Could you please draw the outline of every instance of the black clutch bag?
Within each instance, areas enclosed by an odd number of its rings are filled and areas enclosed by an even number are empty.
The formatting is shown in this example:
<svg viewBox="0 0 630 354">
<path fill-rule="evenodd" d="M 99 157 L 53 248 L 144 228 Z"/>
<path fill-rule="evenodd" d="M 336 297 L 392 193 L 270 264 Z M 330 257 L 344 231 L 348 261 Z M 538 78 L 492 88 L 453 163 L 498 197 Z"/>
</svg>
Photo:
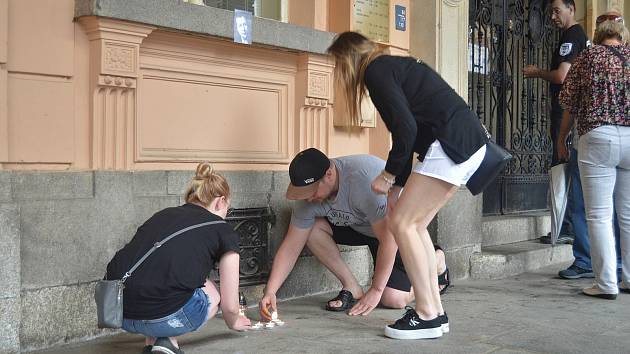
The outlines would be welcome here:
<svg viewBox="0 0 630 354">
<path fill-rule="evenodd" d="M 508 151 L 491 140 L 489 140 L 486 145 L 486 150 L 484 158 L 480 166 L 470 178 L 466 184 L 467 187 L 472 194 L 476 195 L 482 192 L 498 175 L 502 171 L 506 165 L 513 157 Z"/>
</svg>

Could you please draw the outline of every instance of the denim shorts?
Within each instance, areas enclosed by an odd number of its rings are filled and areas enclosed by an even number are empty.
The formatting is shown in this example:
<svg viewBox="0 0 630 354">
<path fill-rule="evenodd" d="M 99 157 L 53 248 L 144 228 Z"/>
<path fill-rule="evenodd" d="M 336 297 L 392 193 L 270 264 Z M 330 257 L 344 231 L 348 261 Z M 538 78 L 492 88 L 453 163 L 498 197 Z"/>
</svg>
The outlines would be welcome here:
<svg viewBox="0 0 630 354">
<path fill-rule="evenodd" d="M 208 311 L 210 304 L 208 296 L 201 288 L 197 288 L 194 292 L 192 297 L 184 306 L 174 313 L 159 319 L 146 320 L 124 319 L 122 327 L 126 332 L 141 334 L 148 337 L 174 337 L 197 330 L 208 320 Z"/>
</svg>

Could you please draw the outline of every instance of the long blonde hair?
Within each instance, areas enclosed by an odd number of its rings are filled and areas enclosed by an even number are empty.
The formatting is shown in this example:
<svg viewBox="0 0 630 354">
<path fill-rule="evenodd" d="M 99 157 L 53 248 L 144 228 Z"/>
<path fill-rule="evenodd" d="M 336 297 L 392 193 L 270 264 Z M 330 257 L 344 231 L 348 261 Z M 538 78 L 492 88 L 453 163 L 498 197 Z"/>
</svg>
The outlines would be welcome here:
<svg viewBox="0 0 630 354">
<path fill-rule="evenodd" d="M 383 54 L 383 49 L 379 48 L 377 44 L 359 33 L 349 31 L 341 33 L 337 36 L 327 51 L 334 58 L 335 62 L 334 76 L 336 81 L 346 98 L 346 110 L 348 115 L 346 119 L 350 126 L 358 126 L 360 122 L 361 108 L 361 103 L 365 96 L 366 89 L 364 79 L 365 70 L 370 63 L 377 57 Z"/>
<path fill-rule="evenodd" d="M 223 197 L 229 200 L 230 192 L 230 188 L 224 176 L 215 172 L 212 166 L 209 162 L 201 162 L 197 167 L 195 175 L 189 184 L 185 194 L 186 203 L 193 203 L 208 207 L 214 198 Z"/>
</svg>

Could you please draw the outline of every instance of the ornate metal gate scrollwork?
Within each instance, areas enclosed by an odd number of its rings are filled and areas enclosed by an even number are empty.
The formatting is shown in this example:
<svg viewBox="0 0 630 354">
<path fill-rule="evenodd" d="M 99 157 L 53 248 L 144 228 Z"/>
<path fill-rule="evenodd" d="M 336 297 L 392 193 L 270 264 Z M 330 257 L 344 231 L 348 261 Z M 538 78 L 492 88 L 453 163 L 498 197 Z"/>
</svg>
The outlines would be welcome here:
<svg viewBox="0 0 630 354">
<path fill-rule="evenodd" d="M 557 34 L 552 25 L 550 11 L 545 0 L 471 0 L 469 24 L 469 104 L 489 130 L 498 143 L 510 150 L 515 158 L 484 193 L 483 209 L 484 215 L 510 214 L 548 209 L 548 174 L 552 144 L 549 134 L 549 114 L 550 108 L 549 83 L 539 79 L 523 79 L 522 68 L 530 63 L 544 69 L 549 69 L 552 53 L 557 41 Z"/>
<path fill-rule="evenodd" d="M 271 228 L 275 222 L 275 215 L 270 207 L 262 207 L 258 208 L 253 208 L 231 209 L 225 219 L 227 223 L 231 225 L 240 237 L 240 286 L 263 284 L 267 281 L 270 269 L 269 240 Z M 219 280 L 218 273 L 211 274 L 211 278 L 215 280 Z"/>
</svg>

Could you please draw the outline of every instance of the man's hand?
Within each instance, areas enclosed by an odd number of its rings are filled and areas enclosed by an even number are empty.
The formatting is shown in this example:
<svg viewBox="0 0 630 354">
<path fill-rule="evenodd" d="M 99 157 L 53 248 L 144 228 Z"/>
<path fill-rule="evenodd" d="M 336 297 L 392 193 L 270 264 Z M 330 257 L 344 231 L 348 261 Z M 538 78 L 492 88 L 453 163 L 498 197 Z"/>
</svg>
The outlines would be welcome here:
<svg viewBox="0 0 630 354">
<path fill-rule="evenodd" d="M 534 78 L 539 77 L 540 69 L 537 67 L 533 65 L 528 65 L 523 68 L 523 74 L 525 78 Z"/>
<path fill-rule="evenodd" d="M 276 298 L 276 294 L 269 294 L 265 293 L 259 304 L 259 311 L 261 316 L 263 320 L 267 321 L 271 321 L 272 317 L 270 312 L 277 311 Z"/>
<path fill-rule="evenodd" d="M 250 330 L 251 328 L 251 320 L 245 316 L 237 316 L 235 322 L 230 324 L 229 328 L 236 331 L 243 331 Z"/>
<path fill-rule="evenodd" d="M 352 308 L 349 312 L 349 315 L 353 316 L 357 315 L 361 315 L 365 316 L 369 315 L 372 311 L 377 306 L 380 301 L 383 292 L 378 290 L 374 288 L 370 288 L 364 295 Z"/>
</svg>

